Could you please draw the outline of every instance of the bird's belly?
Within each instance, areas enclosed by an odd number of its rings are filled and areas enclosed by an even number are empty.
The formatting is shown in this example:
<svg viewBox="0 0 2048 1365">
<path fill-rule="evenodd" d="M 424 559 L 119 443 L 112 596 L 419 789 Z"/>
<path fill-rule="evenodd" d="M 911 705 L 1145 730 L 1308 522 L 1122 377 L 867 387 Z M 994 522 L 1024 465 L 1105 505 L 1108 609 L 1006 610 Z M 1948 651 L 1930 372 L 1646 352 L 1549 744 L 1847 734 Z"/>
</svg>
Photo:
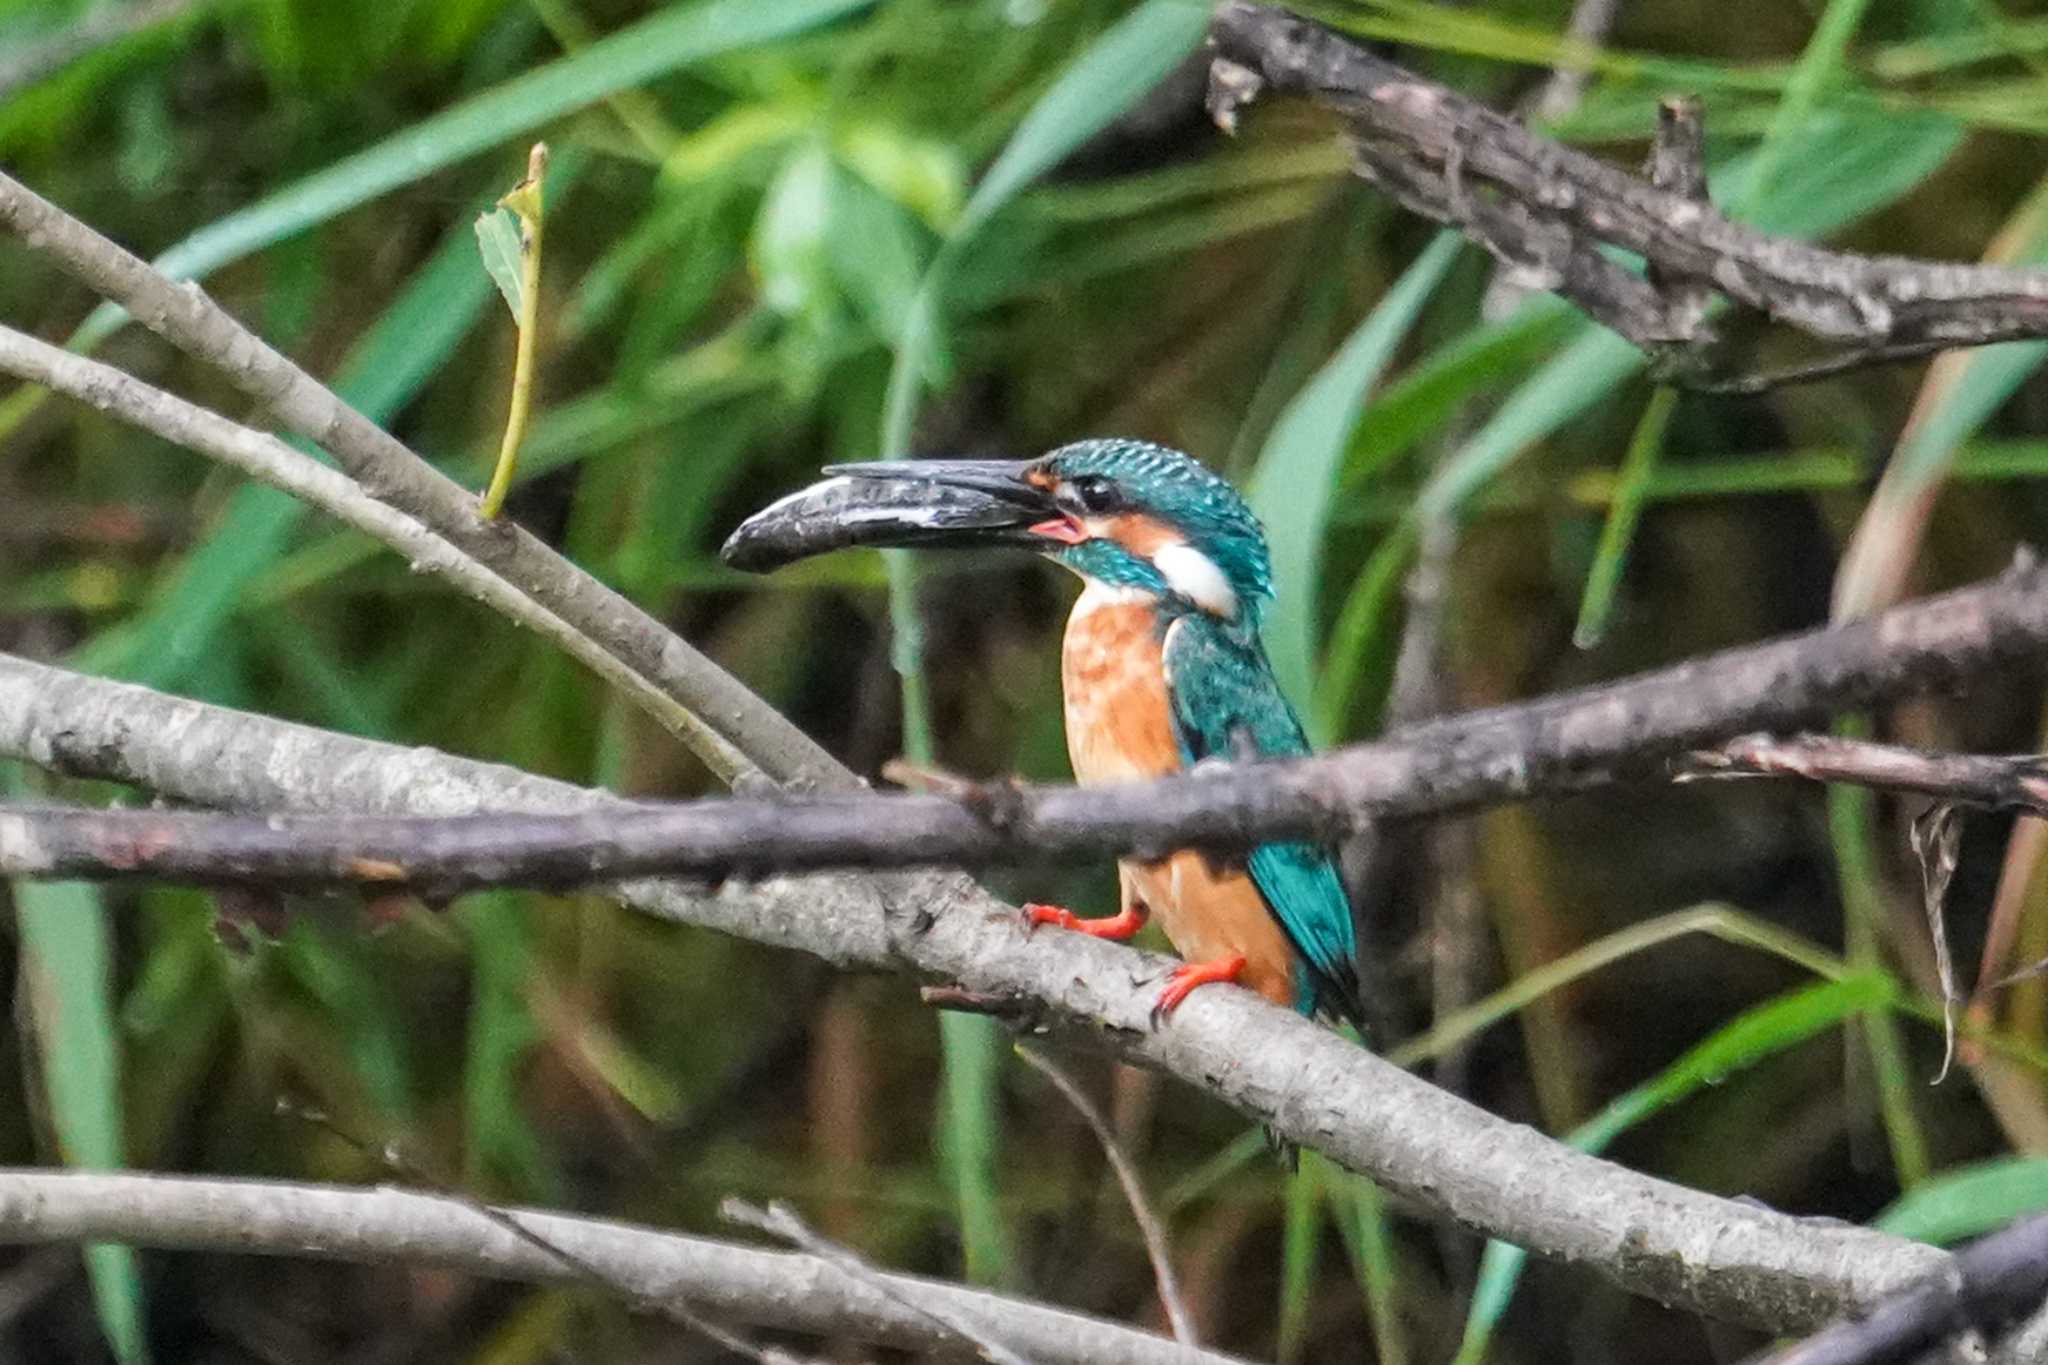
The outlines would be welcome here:
<svg viewBox="0 0 2048 1365">
<path fill-rule="evenodd" d="M 1148 599 L 1091 586 L 1076 606 L 1063 644 L 1062 675 L 1067 743 L 1076 780 L 1084 785 L 1152 779 L 1180 771 L 1185 766 L 1172 722 L 1158 621 Z M 1240 981 L 1277 1003 L 1291 1007 L 1297 1002 L 1293 949 L 1253 882 L 1241 869 L 1213 864 L 1203 853 L 1186 849 L 1158 862 L 1121 861 L 1125 900 L 1138 899 L 1155 915 L 1178 954 L 1191 961 L 1208 961 L 1241 953 L 1247 962 Z"/>
</svg>

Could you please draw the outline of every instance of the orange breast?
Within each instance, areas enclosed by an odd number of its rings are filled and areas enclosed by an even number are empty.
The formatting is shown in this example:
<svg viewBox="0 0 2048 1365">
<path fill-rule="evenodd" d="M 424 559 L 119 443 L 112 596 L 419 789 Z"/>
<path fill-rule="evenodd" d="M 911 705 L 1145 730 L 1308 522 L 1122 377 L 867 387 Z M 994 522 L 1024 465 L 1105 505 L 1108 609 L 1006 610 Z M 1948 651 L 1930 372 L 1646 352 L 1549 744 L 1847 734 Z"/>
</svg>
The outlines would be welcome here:
<svg viewBox="0 0 2048 1365">
<path fill-rule="evenodd" d="M 1184 766 L 1172 722 L 1157 619 L 1149 599 L 1091 584 L 1077 603 L 1064 636 L 1062 671 L 1066 734 L 1075 780 L 1085 785 L 1156 778 L 1180 771 Z M 1177 952 L 1190 961 L 1207 961 L 1237 953 L 1247 958 L 1242 982 L 1278 1004 L 1292 1006 L 1296 998 L 1292 948 L 1249 877 L 1237 868 L 1213 865 L 1203 854 L 1187 850 L 1150 865 L 1129 860 L 1120 863 L 1125 899 L 1141 901 L 1158 919 Z"/>
</svg>

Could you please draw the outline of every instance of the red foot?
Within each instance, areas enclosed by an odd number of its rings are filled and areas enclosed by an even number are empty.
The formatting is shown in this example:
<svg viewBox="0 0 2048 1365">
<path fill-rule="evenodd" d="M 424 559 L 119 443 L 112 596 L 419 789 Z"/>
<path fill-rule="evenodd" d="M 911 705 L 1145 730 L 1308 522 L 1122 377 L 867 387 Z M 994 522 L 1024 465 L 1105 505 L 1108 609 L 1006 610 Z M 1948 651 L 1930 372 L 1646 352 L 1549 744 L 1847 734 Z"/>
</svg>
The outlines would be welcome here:
<svg viewBox="0 0 2048 1365">
<path fill-rule="evenodd" d="M 1206 962 L 1183 964 L 1171 973 L 1151 1012 L 1151 1024 L 1156 1028 L 1199 986 L 1212 983 L 1237 981 L 1247 962 L 1243 954 L 1232 954 L 1226 957 Z"/>
<path fill-rule="evenodd" d="M 1084 919 L 1063 908 L 1039 903 L 1026 903 L 1022 908 L 1027 928 L 1050 925 L 1110 940 L 1127 940 L 1136 934 L 1147 922 L 1148 912 L 1141 903 L 1128 906 L 1118 914 L 1106 918 Z"/>
</svg>

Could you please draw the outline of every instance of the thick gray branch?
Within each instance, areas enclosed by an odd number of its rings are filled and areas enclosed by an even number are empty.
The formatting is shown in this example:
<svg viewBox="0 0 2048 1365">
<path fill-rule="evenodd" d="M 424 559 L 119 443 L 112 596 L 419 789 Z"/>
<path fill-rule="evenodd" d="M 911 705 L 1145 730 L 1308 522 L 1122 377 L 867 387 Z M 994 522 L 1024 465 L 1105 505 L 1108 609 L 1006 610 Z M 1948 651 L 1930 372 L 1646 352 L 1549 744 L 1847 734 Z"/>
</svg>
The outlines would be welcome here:
<svg viewBox="0 0 2048 1365">
<path fill-rule="evenodd" d="M 1220 61 L 1212 102 L 1226 121 L 1263 87 L 1307 96 L 1343 115 L 1351 127 L 1359 172 L 1413 211 L 1459 228 L 1523 276 L 1572 300 L 1589 314 L 1645 349 L 1699 346 L 1710 339 L 1683 286 L 1701 286 L 1847 351 L 1826 372 L 1856 361 L 1925 353 L 1931 349 L 2048 336 L 2048 272 L 1832 251 L 1736 224 L 1680 187 L 1662 187 L 1543 136 L 1455 91 L 1396 66 L 1324 27 L 1250 0 L 1225 0 L 1216 16 L 1212 40 Z M 1604 245 L 1641 255 L 1654 273 L 1639 276 L 1601 253 Z"/>
<path fill-rule="evenodd" d="M 2029 565 L 1982 584 L 1897 607 L 1880 616 L 1731 650 L 1610 684 L 1407 727 L 1380 740 L 1293 762 L 1229 766 L 1153 782 L 1086 789 L 962 784 L 956 795 L 844 795 L 632 806 L 589 818 L 520 818 L 509 808 L 431 829 L 364 818 L 208 827 L 204 818 L 167 813 L 44 815 L 40 840 L 21 815 L 0 826 L 0 869 L 25 874 L 137 874 L 210 880 L 384 881 L 448 889 L 487 884 L 561 885 L 656 873 L 710 876 L 851 866 L 976 865 L 1093 853 L 1157 853 L 1194 844 L 1239 848 L 1272 837 L 1340 838 L 1379 817 L 1436 814 L 1534 794 L 1572 790 L 1632 774 L 1661 780 L 1660 760 L 1751 730 L 1793 728 L 1827 712 L 1954 686 L 2003 665 L 2048 658 L 2048 569 Z M 293 802 L 210 801 L 275 813 Z M 73 770 L 93 768 L 91 756 L 60 755 Z M 1975 774 L 1994 759 L 1959 760 Z"/>
<path fill-rule="evenodd" d="M 1240 990 L 1199 991 L 1157 1032 L 1147 1016 L 1169 960 L 1078 935 L 1022 932 L 1016 913 L 956 874 L 786 876 L 707 892 L 671 882 L 636 881 L 615 888 L 620 901 L 646 913 L 807 952 L 841 965 L 910 972 L 990 998 L 1020 1001 L 1047 1025 L 1178 1077 L 1423 1208 L 1545 1255 L 1593 1268 L 1628 1290 L 1700 1312 L 1782 1331 L 1808 1328 L 1848 1306 L 1866 1303 L 1945 1263 L 1944 1253 L 1864 1229 L 1798 1219 L 1637 1174 L 1485 1113 L 1326 1030 Z M 383 813 L 609 809 L 615 798 L 491 765 L 335 735 L 0 656 L 0 755 L 20 755 L 54 769 L 114 777 L 190 802 L 258 809 Z"/>
<path fill-rule="evenodd" d="M 1088 1365 L 1106 1361 L 1222 1365 L 1236 1359 L 1081 1314 L 937 1281 L 876 1271 L 856 1277 L 812 1255 L 771 1251 L 623 1223 L 530 1210 L 507 1210 L 506 1215 L 564 1256 L 555 1256 L 465 1201 L 405 1190 L 130 1174 L 0 1170 L 0 1243 L 117 1242 L 146 1248 L 319 1257 L 367 1264 L 432 1263 L 486 1276 L 530 1282 L 575 1281 L 579 1264 L 598 1274 L 606 1284 L 653 1305 L 674 1302 L 717 1319 L 953 1355 L 958 1353 L 958 1336 L 931 1318 L 927 1310 L 965 1322 L 1028 1360 Z"/>
</svg>

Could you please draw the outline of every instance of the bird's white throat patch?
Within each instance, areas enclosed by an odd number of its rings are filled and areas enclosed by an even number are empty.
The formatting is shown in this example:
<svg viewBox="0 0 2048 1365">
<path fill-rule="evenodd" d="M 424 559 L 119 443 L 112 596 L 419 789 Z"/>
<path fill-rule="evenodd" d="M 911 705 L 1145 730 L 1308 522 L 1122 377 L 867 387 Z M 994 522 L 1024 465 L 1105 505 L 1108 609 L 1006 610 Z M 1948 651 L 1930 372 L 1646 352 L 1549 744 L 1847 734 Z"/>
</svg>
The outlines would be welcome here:
<svg viewBox="0 0 2048 1365">
<path fill-rule="evenodd" d="M 1238 597 L 1221 568 L 1208 556 L 1188 543 L 1175 541 L 1158 547 L 1149 557 L 1173 591 L 1215 616 L 1235 620 L 1239 609 Z"/>
</svg>

